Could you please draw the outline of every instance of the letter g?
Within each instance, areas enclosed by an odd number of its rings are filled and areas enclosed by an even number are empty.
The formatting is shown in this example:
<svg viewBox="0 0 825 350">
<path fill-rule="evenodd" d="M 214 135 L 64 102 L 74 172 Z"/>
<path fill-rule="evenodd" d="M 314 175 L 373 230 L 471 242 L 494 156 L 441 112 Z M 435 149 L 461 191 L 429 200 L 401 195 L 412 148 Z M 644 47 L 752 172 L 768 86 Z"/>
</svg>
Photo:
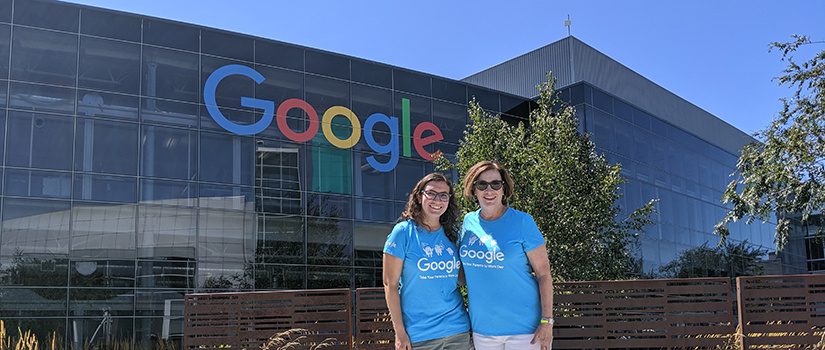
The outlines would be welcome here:
<svg viewBox="0 0 825 350">
<path fill-rule="evenodd" d="M 243 135 L 251 135 L 259 133 L 266 129 L 271 124 L 275 110 L 275 104 L 271 101 L 245 97 L 241 97 L 241 106 L 262 109 L 264 110 L 262 118 L 255 123 L 247 125 L 237 124 L 229 120 L 222 114 L 217 105 L 216 98 L 216 92 L 217 86 L 221 80 L 230 75 L 242 75 L 250 78 L 259 84 L 265 79 L 260 73 L 251 68 L 241 65 L 232 64 L 218 68 L 208 77 L 204 86 L 203 95 L 207 110 L 211 117 L 223 128 L 233 133 Z"/>
</svg>

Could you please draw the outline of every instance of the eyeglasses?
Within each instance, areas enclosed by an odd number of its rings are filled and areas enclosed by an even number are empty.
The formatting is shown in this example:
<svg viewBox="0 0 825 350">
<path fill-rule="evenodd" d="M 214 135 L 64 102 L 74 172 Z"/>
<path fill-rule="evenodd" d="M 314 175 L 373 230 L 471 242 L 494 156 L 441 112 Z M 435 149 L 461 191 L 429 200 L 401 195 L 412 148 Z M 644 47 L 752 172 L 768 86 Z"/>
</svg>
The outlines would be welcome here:
<svg viewBox="0 0 825 350">
<path fill-rule="evenodd" d="M 495 191 L 501 189 L 504 182 L 500 180 L 496 180 L 488 182 L 479 180 L 474 182 L 475 189 L 479 191 L 483 191 L 487 189 L 488 185 Z"/>
<path fill-rule="evenodd" d="M 427 199 L 431 200 L 435 200 L 437 201 L 446 202 L 450 200 L 451 194 L 449 193 L 441 192 L 437 192 L 429 190 L 424 190 L 421 192 Z"/>
</svg>

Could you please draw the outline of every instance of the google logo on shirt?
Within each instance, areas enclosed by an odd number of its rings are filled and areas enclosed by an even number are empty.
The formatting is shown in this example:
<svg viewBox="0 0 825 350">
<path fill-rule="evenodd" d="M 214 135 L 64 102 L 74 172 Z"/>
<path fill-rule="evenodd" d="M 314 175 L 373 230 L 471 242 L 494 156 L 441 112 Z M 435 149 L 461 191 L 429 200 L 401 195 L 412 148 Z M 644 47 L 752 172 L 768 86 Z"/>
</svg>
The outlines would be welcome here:
<svg viewBox="0 0 825 350">
<path fill-rule="evenodd" d="M 241 135 L 254 135 L 267 129 L 275 117 L 278 128 L 285 137 L 296 142 L 307 142 L 315 137 L 320 126 L 325 137 L 331 144 L 339 148 L 350 148 L 357 144 L 361 136 L 361 122 L 353 111 L 343 106 L 333 106 L 326 110 L 319 121 L 318 114 L 314 108 L 304 100 L 293 98 L 284 101 L 276 108 L 275 103 L 269 100 L 247 97 L 240 97 L 241 106 L 263 110 L 263 118 L 252 124 L 237 124 L 227 119 L 218 108 L 216 100 L 217 85 L 227 76 L 238 75 L 247 77 L 260 84 L 265 80 L 264 76 L 255 70 L 246 66 L 231 64 L 219 68 L 212 72 L 205 82 L 203 95 L 208 113 L 221 127 L 230 132 Z M 382 155 L 390 154 L 390 159 L 385 163 L 381 163 L 372 156 L 367 157 L 368 164 L 380 172 L 388 172 L 396 168 L 401 150 L 406 158 L 411 156 L 411 142 L 417 152 L 423 159 L 434 160 L 433 155 L 425 150 L 424 146 L 443 140 L 443 136 L 440 130 L 434 123 L 422 122 L 417 125 L 411 135 L 409 99 L 402 99 L 402 111 L 401 130 L 399 134 L 399 121 L 397 117 L 389 117 L 381 113 L 374 113 L 365 120 L 363 128 L 363 136 L 370 149 Z M 294 131 L 287 125 L 286 113 L 295 108 L 303 110 L 308 118 L 309 126 L 304 131 Z M 351 135 L 345 139 L 341 139 L 332 132 L 332 120 L 337 117 L 343 117 L 348 119 L 351 126 Z M 391 130 L 391 141 L 383 145 L 376 142 L 373 133 L 373 127 L 379 123 L 384 124 Z M 432 134 L 426 137 L 421 136 L 428 131 Z M 399 143 L 399 135 L 402 139 Z M 403 148 L 398 144 L 402 143 Z"/>
</svg>

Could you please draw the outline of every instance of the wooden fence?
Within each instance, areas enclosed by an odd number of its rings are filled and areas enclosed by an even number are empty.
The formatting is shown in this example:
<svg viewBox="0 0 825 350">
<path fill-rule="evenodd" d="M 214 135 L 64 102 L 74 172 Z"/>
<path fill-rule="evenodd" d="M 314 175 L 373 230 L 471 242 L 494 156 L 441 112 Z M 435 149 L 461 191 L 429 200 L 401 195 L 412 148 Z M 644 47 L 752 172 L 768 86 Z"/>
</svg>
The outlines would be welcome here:
<svg viewBox="0 0 825 350">
<path fill-rule="evenodd" d="M 801 349 L 819 342 L 825 328 L 825 275 L 796 275 L 792 276 L 763 276 L 738 278 L 736 298 L 730 280 L 726 278 L 577 282 L 555 283 L 554 296 L 555 327 L 553 349 L 708 349 L 738 342 L 742 349 L 764 349 L 768 348 Z M 208 349 L 220 347 L 234 349 L 258 349 L 269 336 L 292 328 L 303 328 L 310 331 L 301 343 L 306 348 L 327 338 L 336 338 L 333 349 L 393 350 L 394 335 L 382 288 L 360 288 L 353 292 L 348 289 L 204 294 L 191 294 L 186 296 L 183 349 Z M 736 319 L 741 331 L 738 337 Z"/>
</svg>

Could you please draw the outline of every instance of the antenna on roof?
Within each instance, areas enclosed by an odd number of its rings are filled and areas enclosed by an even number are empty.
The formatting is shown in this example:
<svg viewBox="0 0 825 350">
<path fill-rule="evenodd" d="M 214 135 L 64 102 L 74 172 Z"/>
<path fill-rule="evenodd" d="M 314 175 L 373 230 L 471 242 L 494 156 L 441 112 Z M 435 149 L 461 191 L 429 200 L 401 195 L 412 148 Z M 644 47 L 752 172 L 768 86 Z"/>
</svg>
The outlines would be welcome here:
<svg viewBox="0 0 825 350">
<path fill-rule="evenodd" d="M 568 36 L 572 35 L 571 34 L 571 22 L 569 14 L 567 16 L 567 20 L 564 21 L 564 26 L 566 26 L 568 30 Z"/>
</svg>

